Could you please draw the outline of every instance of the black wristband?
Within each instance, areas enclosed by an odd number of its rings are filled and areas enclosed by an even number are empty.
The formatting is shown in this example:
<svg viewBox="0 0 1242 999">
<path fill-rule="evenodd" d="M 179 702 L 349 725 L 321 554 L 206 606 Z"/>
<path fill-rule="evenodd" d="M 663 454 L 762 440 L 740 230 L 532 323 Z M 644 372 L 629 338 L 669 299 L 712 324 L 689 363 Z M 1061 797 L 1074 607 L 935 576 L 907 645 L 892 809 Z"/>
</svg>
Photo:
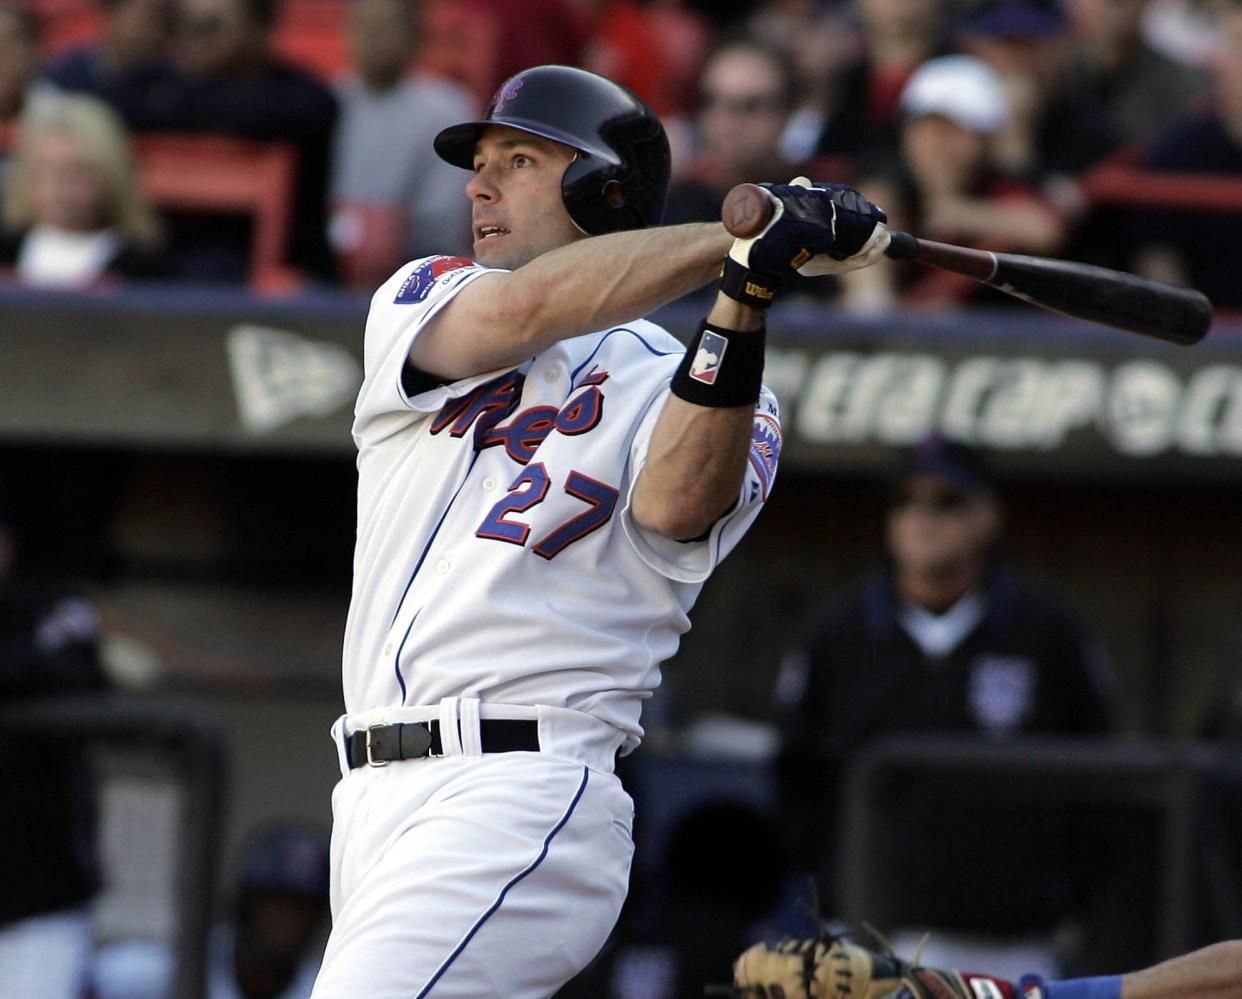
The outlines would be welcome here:
<svg viewBox="0 0 1242 999">
<path fill-rule="evenodd" d="M 735 407 L 754 404 L 759 400 L 764 366 L 765 330 L 733 331 L 710 325 L 704 320 L 671 381 L 671 393 L 688 402 L 708 407 Z"/>
<path fill-rule="evenodd" d="M 726 257 L 719 289 L 726 296 L 742 304 L 761 309 L 766 309 L 771 305 L 783 282 L 778 278 L 758 274 L 748 269 L 731 257 Z"/>
</svg>

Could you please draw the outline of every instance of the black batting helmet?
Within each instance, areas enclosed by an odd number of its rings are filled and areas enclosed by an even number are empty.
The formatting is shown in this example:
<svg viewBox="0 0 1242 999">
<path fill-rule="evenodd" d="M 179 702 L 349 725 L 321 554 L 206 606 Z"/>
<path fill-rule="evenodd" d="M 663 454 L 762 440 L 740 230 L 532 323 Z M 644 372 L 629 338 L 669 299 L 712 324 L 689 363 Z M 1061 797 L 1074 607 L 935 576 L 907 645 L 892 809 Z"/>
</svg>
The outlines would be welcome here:
<svg viewBox="0 0 1242 999">
<path fill-rule="evenodd" d="M 482 119 L 449 127 L 438 134 L 433 145 L 441 158 L 456 166 L 472 170 L 476 143 L 487 124 L 504 125 L 567 145 L 578 152 L 562 179 L 562 199 L 575 225 L 589 235 L 642 228 L 661 222 L 669 181 L 671 159 L 667 137 L 659 119 L 641 99 L 617 84 L 596 74 L 568 66 L 548 65 L 521 71 L 501 85 Z"/>
</svg>

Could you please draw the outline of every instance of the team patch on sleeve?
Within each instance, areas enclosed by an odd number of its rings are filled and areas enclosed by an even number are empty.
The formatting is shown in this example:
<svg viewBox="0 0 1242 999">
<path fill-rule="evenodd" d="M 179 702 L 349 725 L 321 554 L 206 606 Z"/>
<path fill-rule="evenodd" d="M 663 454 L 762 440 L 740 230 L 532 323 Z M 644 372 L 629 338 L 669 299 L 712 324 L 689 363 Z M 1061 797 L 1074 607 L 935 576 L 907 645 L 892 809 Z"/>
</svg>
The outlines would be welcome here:
<svg viewBox="0 0 1242 999">
<path fill-rule="evenodd" d="M 423 261 L 406 277 L 393 301 L 398 304 L 414 304 L 424 301 L 436 282 L 446 274 L 456 270 L 473 266 L 474 262 L 467 258 L 451 256 L 434 256 Z"/>
<path fill-rule="evenodd" d="M 757 410 L 754 417 L 749 456 L 749 460 L 759 480 L 763 496 L 766 501 L 775 474 L 782 444 L 782 436 L 779 421 L 771 414 Z"/>
</svg>

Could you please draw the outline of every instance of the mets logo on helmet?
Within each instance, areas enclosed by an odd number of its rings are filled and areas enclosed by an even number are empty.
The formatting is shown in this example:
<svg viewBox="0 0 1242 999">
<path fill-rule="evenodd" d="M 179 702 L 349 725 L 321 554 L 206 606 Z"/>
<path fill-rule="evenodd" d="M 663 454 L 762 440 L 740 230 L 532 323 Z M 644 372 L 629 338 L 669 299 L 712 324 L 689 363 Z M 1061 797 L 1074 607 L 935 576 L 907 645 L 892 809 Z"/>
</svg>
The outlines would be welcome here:
<svg viewBox="0 0 1242 999">
<path fill-rule="evenodd" d="M 515 77 L 508 81 L 495 97 L 489 115 L 501 112 L 506 104 L 515 98 L 523 86 L 524 80 L 520 77 Z"/>
</svg>

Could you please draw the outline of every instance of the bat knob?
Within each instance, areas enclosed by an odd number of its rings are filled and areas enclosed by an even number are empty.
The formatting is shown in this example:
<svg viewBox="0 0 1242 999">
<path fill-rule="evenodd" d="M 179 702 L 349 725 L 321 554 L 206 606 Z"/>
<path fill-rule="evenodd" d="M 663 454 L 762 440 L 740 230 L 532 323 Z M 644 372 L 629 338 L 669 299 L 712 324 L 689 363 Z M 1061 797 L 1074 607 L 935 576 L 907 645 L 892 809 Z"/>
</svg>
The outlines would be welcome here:
<svg viewBox="0 0 1242 999">
<path fill-rule="evenodd" d="M 773 209 L 772 201 L 764 190 L 755 184 L 745 183 L 733 187 L 726 195 L 722 203 L 721 217 L 726 230 L 735 237 L 748 238 L 758 235 L 769 222 Z"/>
</svg>

